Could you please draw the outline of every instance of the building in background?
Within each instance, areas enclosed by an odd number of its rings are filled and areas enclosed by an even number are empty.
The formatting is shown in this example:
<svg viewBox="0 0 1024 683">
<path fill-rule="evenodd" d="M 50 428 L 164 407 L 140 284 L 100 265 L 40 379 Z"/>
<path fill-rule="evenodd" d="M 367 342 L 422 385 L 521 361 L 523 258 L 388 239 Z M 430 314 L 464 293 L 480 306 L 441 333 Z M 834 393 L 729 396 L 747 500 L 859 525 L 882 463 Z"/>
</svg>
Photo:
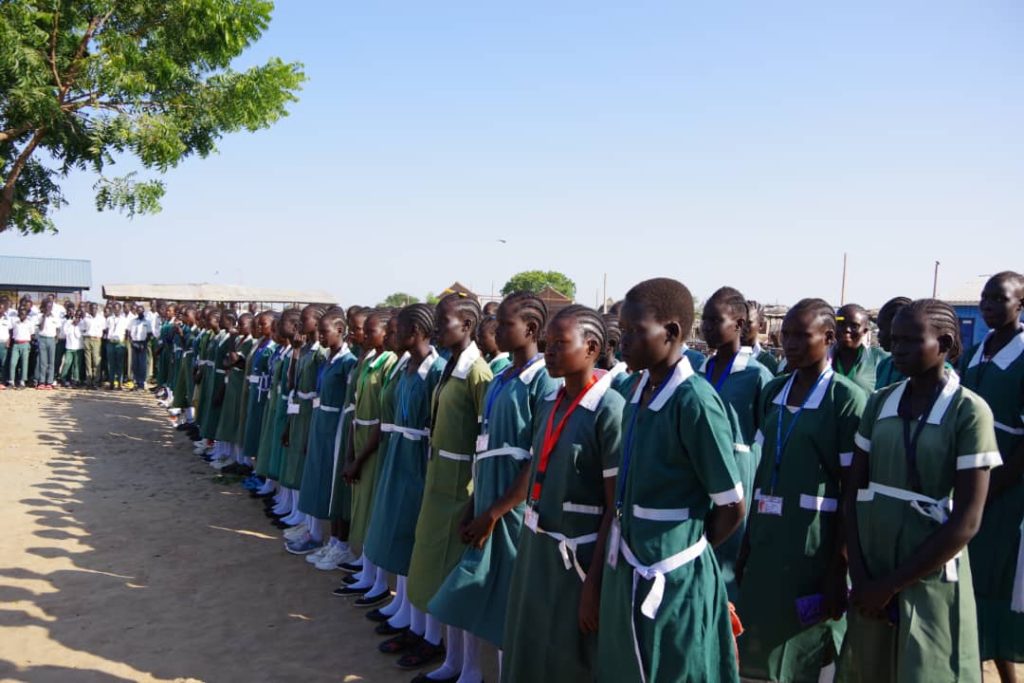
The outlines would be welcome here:
<svg viewBox="0 0 1024 683">
<path fill-rule="evenodd" d="M 982 341 L 989 330 L 982 318 L 978 307 L 982 289 L 990 276 L 984 275 L 972 279 L 959 287 L 947 292 L 943 292 L 942 300 L 951 305 L 959 318 L 961 339 L 965 350 Z"/>
<path fill-rule="evenodd" d="M 74 259 L 39 258 L 12 256 L 0 256 L 0 295 L 6 295 L 14 303 L 23 296 L 27 295 L 37 302 L 47 295 L 53 294 L 59 302 L 69 298 L 77 304 L 82 300 L 82 294 L 91 288 L 91 261 Z"/>
</svg>

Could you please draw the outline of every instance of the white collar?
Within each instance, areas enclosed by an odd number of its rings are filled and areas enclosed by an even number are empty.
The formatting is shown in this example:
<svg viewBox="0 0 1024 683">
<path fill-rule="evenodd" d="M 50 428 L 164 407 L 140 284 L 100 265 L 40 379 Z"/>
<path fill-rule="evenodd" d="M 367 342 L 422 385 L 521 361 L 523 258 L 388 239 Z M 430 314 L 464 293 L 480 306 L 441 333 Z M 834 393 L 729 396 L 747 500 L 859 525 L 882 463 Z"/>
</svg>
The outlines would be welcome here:
<svg viewBox="0 0 1024 683">
<path fill-rule="evenodd" d="M 403 354 L 390 370 L 388 376 L 389 381 L 392 378 L 407 365 L 411 356 L 407 350 Z"/>
<path fill-rule="evenodd" d="M 599 406 L 601 401 L 611 386 L 613 376 L 611 371 L 595 370 L 594 373 L 597 380 L 580 401 L 578 405 L 592 412 L 596 411 Z M 544 397 L 545 401 L 552 402 L 556 400 L 560 392 L 564 389 L 564 385 L 561 385 Z"/>
<path fill-rule="evenodd" d="M 825 370 L 823 379 L 817 385 L 813 393 L 805 399 L 804 409 L 818 409 L 831 383 L 834 373 L 830 364 Z M 782 391 L 779 392 L 773 400 L 773 403 L 780 406 L 787 406 L 786 402 L 792 386 L 797 375 L 797 372 L 792 372 Z"/>
<path fill-rule="evenodd" d="M 752 347 L 742 346 L 734 357 L 733 363 L 730 370 L 730 375 L 737 372 L 740 372 L 746 369 L 755 352 Z M 702 375 L 706 374 L 709 363 L 717 354 L 717 352 L 706 357 L 699 371 Z"/>
<path fill-rule="evenodd" d="M 756 356 L 762 354 L 763 348 L 757 340 L 752 347 L 750 347 L 753 354 Z"/>
<path fill-rule="evenodd" d="M 420 378 L 425 380 L 430 369 L 436 361 L 439 355 L 436 349 L 431 344 L 430 350 L 418 367 L 417 372 Z"/>
<path fill-rule="evenodd" d="M 927 424 L 940 425 L 943 417 L 960 385 L 959 376 L 954 372 L 948 372 L 946 384 L 931 410 L 927 419 Z M 886 399 L 876 419 L 879 420 L 887 418 L 898 417 L 898 407 L 905 390 L 910 380 L 906 378 L 895 387 Z"/>
<path fill-rule="evenodd" d="M 546 368 L 546 363 L 545 358 L 542 356 L 531 365 L 523 370 L 519 375 L 519 380 L 528 385 L 534 379 L 541 369 Z"/>
<path fill-rule="evenodd" d="M 627 372 L 628 366 L 625 361 L 618 361 L 607 373 L 613 378 L 618 376 Z"/>
<path fill-rule="evenodd" d="M 510 354 L 507 352 L 500 352 L 494 356 L 490 361 L 490 364 L 500 360 L 509 358 Z"/>
<path fill-rule="evenodd" d="M 660 410 L 667 402 L 679 385 L 695 374 L 687 356 L 681 356 L 672 373 L 666 380 L 667 384 L 659 391 L 657 396 L 648 404 L 647 408 L 655 412 Z M 645 369 L 631 399 L 631 403 L 639 403 L 645 386 L 649 380 L 649 371 Z"/>
<path fill-rule="evenodd" d="M 1024 353 L 1024 329 L 1019 329 L 1017 335 L 1010 340 L 990 361 L 997 365 L 1001 370 L 1005 370 L 1008 366 Z M 979 346 L 971 360 L 968 367 L 973 367 L 982 362 L 985 344 L 988 340 L 996 332 L 993 330 L 987 334 L 983 343 Z"/>
<path fill-rule="evenodd" d="M 454 378 L 465 379 L 476 360 L 480 358 L 481 354 L 475 342 L 471 342 L 466 349 L 462 351 L 451 374 Z"/>
<path fill-rule="evenodd" d="M 350 351 L 347 343 L 343 343 L 339 349 L 330 359 L 329 363 L 332 364 L 341 358 Z"/>
</svg>

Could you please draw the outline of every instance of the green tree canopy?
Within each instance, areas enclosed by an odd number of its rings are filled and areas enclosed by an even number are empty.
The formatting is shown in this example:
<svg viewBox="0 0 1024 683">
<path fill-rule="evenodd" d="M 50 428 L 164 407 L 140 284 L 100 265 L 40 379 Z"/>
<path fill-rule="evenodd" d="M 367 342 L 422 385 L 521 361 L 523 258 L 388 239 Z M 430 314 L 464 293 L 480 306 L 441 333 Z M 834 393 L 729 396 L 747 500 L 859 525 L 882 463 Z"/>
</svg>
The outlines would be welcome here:
<svg viewBox="0 0 1024 683">
<path fill-rule="evenodd" d="M 440 302 L 440 297 L 436 295 L 432 292 L 428 292 L 425 296 L 424 301 L 429 304 L 435 305 Z"/>
<path fill-rule="evenodd" d="M 386 307 L 395 308 L 402 307 L 419 302 L 418 298 L 412 295 L 400 292 L 396 292 L 387 296 L 382 302 L 377 305 L 379 307 Z"/>
<path fill-rule="evenodd" d="M 0 0 L 0 232 L 15 228 L 25 234 L 56 230 L 52 213 L 66 203 L 59 184 L 73 170 L 91 170 L 98 178 L 95 185 L 97 210 L 118 209 L 129 215 L 159 211 L 165 185 L 157 179 L 139 179 L 134 172 L 111 178 L 105 172 L 118 155 L 134 155 L 144 169 L 162 173 L 193 155 L 208 156 L 225 133 L 266 128 L 283 116 L 305 78 L 300 65 L 274 58 L 244 71 L 230 69 L 231 62 L 258 39 L 268 26 L 274 3 L 264 0 Z"/>
<path fill-rule="evenodd" d="M 576 285 L 572 280 L 562 273 L 555 271 L 543 271 L 535 270 L 521 272 L 515 275 L 503 286 L 501 293 L 506 296 L 517 291 L 539 292 L 548 286 L 571 299 L 575 299 Z"/>
</svg>

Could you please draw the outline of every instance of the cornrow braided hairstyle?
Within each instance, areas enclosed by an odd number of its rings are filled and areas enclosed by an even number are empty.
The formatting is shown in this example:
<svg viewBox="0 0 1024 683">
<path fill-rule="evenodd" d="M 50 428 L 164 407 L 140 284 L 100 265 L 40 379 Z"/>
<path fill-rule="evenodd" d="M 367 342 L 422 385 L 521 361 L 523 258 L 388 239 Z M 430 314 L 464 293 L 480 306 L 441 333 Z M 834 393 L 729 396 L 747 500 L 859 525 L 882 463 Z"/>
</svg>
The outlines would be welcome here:
<svg viewBox="0 0 1024 683">
<path fill-rule="evenodd" d="M 311 311 L 318 322 L 326 312 L 326 308 L 319 304 L 309 304 L 302 309 L 302 314 L 304 314 L 308 311 Z"/>
<path fill-rule="evenodd" d="M 239 319 L 238 315 L 233 311 L 229 309 L 221 310 L 220 318 L 224 319 L 228 319 L 233 323 L 237 323 Z"/>
<path fill-rule="evenodd" d="M 334 326 L 343 336 L 347 331 L 347 320 L 345 310 L 340 307 L 335 306 L 328 309 L 320 320 L 320 322 L 326 321 Z"/>
<path fill-rule="evenodd" d="M 732 287 L 724 286 L 715 291 L 708 300 L 706 305 L 712 303 L 725 305 L 736 319 L 744 321 L 748 324 L 750 319 L 749 312 L 751 308 L 750 304 L 759 305 L 755 302 L 748 302 L 740 291 Z"/>
<path fill-rule="evenodd" d="M 482 334 L 488 330 L 496 330 L 498 324 L 496 316 L 490 315 L 486 315 L 481 321 L 478 327 L 478 334 Z"/>
<path fill-rule="evenodd" d="M 625 301 L 641 306 L 652 314 L 659 323 L 677 322 L 680 326 L 681 340 L 685 340 L 691 332 L 694 319 L 694 307 L 692 295 L 684 284 L 671 278 L 654 278 L 642 282 L 634 286 L 627 292 Z"/>
<path fill-rule="evenodd" d="M 398 319 L 400 324 L 407 324 L 415 330 L 421 332 L 424 337 L 430 339 L 434 332 L 435 322 L 434 307 L 428 304 L 418 303 L 409 305 L 401 309 L 398 314 Z"/>
<path fill-rule="evenodd" d="M 799 301 L 787 312 L 787 316 L 797 314 L 810 313 L 814 315 L 814 320 L 820 320 L 826 329 L 835 333 L 836 329 L 836 316 L 835 309 L 827 302 L 819 298 L 804 298 Z"/>
<path fill-rule="evenodd" d="M 498 310 L 503 309 L 513 313 L 518 316 L 527 323 L 532 322 L 536 324 L 539 335 L 543 330 L 547 321 L 548 312 L 546 304 L 536 294 L 525 291 L 518 291 L 508 295 L 501 303 Z"/>
<path fill-rule="evenodd" d="M 603 322 L 605 327 L 606 339 L 607 344 L 617 348 L 621 340 L 621 330 L 618 314 L 607 313 L 602 316 Z"/>
<path fill-rule="evenodd" d="M 296 321 L 301 317 L 301 311 L 296 308 L 290 308 L 284 310 L 281 312 L 279 320 L 283 322 L 291 320 Z"/>
<path fill-rule="evenodd" d="M 584 340 L 592 339 L 598 342 L 599 355 L 604 353 L 607 335 L 604 320 L 601 314 L 596 310 L 580 304 L 572 304 L 557 312 L 552 321 L 567 318 L 574 318 Z"/>
<path fill-rule="evenodd" d="M 848 303 L 841 306 L 836 312 L 837 318 L 841 316 L 852 316 L 858 314 L 863 314 L 870 321 L 870 317 L 866 309 L 861 305 L 854 303 Z"/>
<path fill-rule="evenodd" d="M 482 318 L 482 309 L 476 297 L 459 292 L 454 292 L 443 297 L 438 303 L 435 310 L 438 312 L 444 307 L 451 306 L 454 313 L 458 316 L 460 320 L 468 320 L 470 323 L 470 334 L 474 336 Z"/>
<path fill-rule="evenodd" d="M 881 327 L 882 320 L 887 320 L 891 323 L 898 311 L 913 302 L 910 298 L 903 296 L 898 296 L 891 299 L 884 303 L 878 312 L 876 320 Z"/>
<path fill-rule="evenodd" d="M 386 326 L 392 317 L 393 313 L 392 314 L 393 309 L 386 307 L 371 309 L 367 315 L 367 320 L 371 317 L 375 318 L 382 326 Z"/>
<path fill-rule="evenodd" d="M 951 363 L 955 363 L 962 353 L 963 349 L 960 334 L 960 326 L 959 319 L 954 309 L 947 303 L 934 299 L 921 299 L 913 301 L 898 311 L 897 316 L 914 316 L 922 318 L 937 336 L 951 335 L 953 342 L 947 354 L 947 360 Z"/>
</svg>

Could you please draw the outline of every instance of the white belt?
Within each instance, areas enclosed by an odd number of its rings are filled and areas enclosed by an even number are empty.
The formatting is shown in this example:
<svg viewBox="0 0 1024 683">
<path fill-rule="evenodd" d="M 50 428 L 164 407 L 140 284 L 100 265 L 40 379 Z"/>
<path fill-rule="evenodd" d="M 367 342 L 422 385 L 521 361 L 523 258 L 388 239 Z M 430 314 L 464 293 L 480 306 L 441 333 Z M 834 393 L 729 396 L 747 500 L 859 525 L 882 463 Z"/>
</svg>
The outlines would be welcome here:
<svg viewBox="0 0 1024 683">
<path fill-rule="evenodd" d="M 392 423 L 382 423 L 380 432 L 385 433 L 391 433 L 395 431 L 395 425 Z"/>
<path fill-rule="evenodd" d="M 943 525 L 947 521 L 952 507 L 952 500 L 948 497 L 938 500 L 915 492 L 874 482 L 870 482 L 866 489 L 858 489 L 857 494 L 857 502 L 864 502 L 873 500 L 876 494 L 908 502 L 913 510 Z M 958 582 L 958 574 L 957 561 L 961 557 L 962 551 L 948 561 L 944 568 L 944 577 L 947 582 Z"/>
<path fill-rule="evenodd" d="M 258 384 L 261 380 L 261 375 L 247 375 L 247 381 L 251 384 Z"/>
<path fill-rule="evenodd" d="M 578 504 L 566 501 L 567 502 L 563 502 L 562 509 L 565 512 L 598 516 L 604 515 L 604 507 L 602 506 Z"/>
<path fill-rule="evenodd" d="M 344 407 L 344 408 L 342 412 L 346 414 L 355 410 L 355 405 L 353 404 L 349 404 Z"/>
<path fill-rule="evenodd" d="M 328 406 L 323 404 L 321 404 L 316 408 L 322 411 L 330 413 L 339 413 L 341 410 L 341 408 L 332 406 Z"/>
<path fill-rule="evenodd" d="M 745 444 L 741 443 L 734 443 L 734 451 L 738 453 L 747 453 L 751 452 L 751 447 Z"/>
<path fill-rule="evenodd" d="M 354 423 L 359 426 L 367 427 L 376 425 L 380 423 L 380 419 L 367 420 L 356 418 L 354 418 Z"/>
<path fill-rule="evenodd" d="M 461 454 L 439 449 L 438 454 L 440 457 L 461 462 L 471 462 L 473 458 L 472 455 Z"/>
<path fill-rule="evenodd" d="M 504 456 L 509 456 L 518 461 L 528 460 L 532 458 L 531 453 L 525 449 L 506 445 L 502 447 L 481 452 L 475 455 L 477 461 L 493 457 Z"/>
<path fill-rule="evenodd" d="M 390 424 L 382 426 L 382 431 L 384 431 L 384 427 L 389 427 L 391 432 L 400 434 L 405 438 L 412 441 L 418 441 L 429 436 L 429 429 L 418 429 L 409 427 L 405 427 L 398 425 Z"/>
<path fill-rule="evenodd" d="M 646 683 L 647 679 L 638 641 L 634 616 L 636 592 L 640 578 L 653 580 L 653 584 L 641 607 L 641 614 L 650 619 L 654 619 L 662 601 L 665 582 L 664 575 L 691 562 L 700 556 L 709 545 L 704 535 L 697 542 L 684 550 L 649 566 L 641 565 L 624 540 L 620 535 L 619 548 L 624 559 L 633 567 L 630 623 L 632 631 L 634 650 L 642 681 Z"/>
<path fill-rule="evenodd" d="M 537 534 L 548 536 L 557 542 L 558 549 L 567 570 L 575 569 L 581 581 L 586 581 L 586 573 L 579 563 L 576 550 L 580 546 L 595 543 L 598 538 L 598 533 L 593 533 L 570 538 L 560 533 L 547 531 L 538 526 L 532 530 Z"/>
<path fill-rule="evenodd" d="M 312 392 L 295 392 L 296 397 L 302 400 L 312 400 L 318 396 L 318 392 L 314 391 Z"/>
<path fill-rule="evenodd" d="M 226 374 L 226 370 L 221 368 L 217 368 L 219 369 L 215 369 L 215 373 L 218 374 Z"/>
<path fill-rule="evenodd" d="M 688 508 L 669 509 L 651 508 L 644 507 L 634 504 L 632 509 L 633 517 L 646 520 L 668 522 L 680 522 L 688 520 L 690 517 Z"/>
</svg>

